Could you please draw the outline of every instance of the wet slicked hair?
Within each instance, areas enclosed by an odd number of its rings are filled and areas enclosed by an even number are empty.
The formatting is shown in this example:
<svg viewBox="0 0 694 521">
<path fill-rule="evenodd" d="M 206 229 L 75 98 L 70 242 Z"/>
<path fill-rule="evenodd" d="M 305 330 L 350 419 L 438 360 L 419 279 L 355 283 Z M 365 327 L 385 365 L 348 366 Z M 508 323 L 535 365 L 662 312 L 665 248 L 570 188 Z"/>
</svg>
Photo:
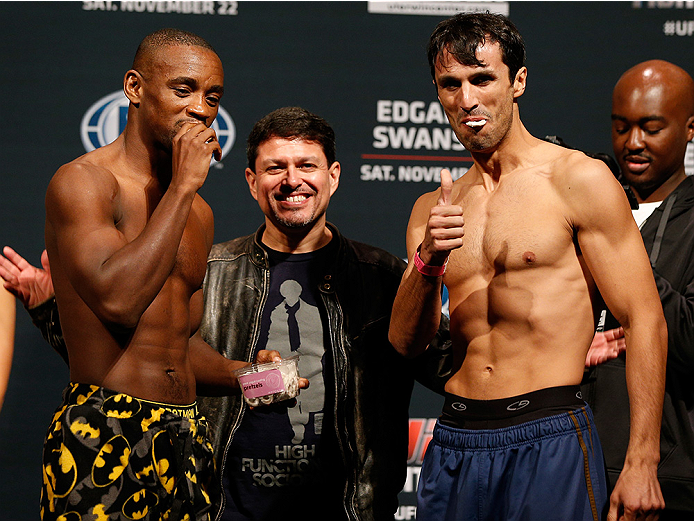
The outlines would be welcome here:
<svg viewBox="0 0 694 521">
<path fill-rule="evenodd" d="M 132 69 L 139 70 L 145 67 L 147 62 L 151 59 L 152 53 L 160 49 L 165 46 L 181 45 L 202 47 L 216 53 L 213 47 L 203 38 L 191 32 L 173 28 L 165 28 L 156 31 L 144 37 L 137 49 L 133 62 Z"/>
<path fill-rule="evenodd" d="M 439 23 L 434 30 L 429 41 L 427 52 L 432 78 L 435 78 L 435 66 L 445 49 L 460 63 L 467 66 L 484 66 L 476 57 L 477 48 L 487 42 L 496 43 L 500 45 L 503 63 L 508 65 L 510 80 L 513 84 L 517 72 L 524 66 L 526 57 L 524 42 L 519 32 L 513 23 L 505 16 L 489 13 L 460 13 Z"/>
<path fill-rule="evenodd" d="M 259 146 L 272 138 L 296 138 L 310 142 L 314 142 L 320 145 L 328 161 L 328 166 L 333 164 L 336 156 L 335 135 L 333 130 L 326 120 L 300 107 L 283 107 L 268 114 L 256 123 L 250 133 L 247 142 L 247 153 L 248 167 L 254 172 Z"/>
</svg>

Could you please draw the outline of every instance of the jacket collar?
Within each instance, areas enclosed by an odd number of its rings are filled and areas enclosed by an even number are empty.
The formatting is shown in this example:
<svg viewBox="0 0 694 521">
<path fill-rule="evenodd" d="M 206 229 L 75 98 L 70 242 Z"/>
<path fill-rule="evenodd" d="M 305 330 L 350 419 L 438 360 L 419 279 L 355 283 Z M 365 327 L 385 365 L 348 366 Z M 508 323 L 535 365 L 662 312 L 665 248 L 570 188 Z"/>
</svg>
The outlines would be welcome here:
<svg viewBox="0 0 694 521">
<path fill-rule="evenodd" d="M 654 237 L 652 245 L 650 249 L 649 258 L 652 266 L 655 267 L 658 260 L 668 221 L 686 211 L 694 205 L 694 179 L 687 177 L 667 196 L 646 221 L 642 229 L 642 234 L 645 238 L 648 233 L 654 233 Z M 655 226 L 655 232 L 650 230 Z"/>
<path fill-rule="evenodd" d="M 330 243 L 326 246 L 329 250 L 328 261 L 324 278 L 327 281 L 331 280 L 333 273 L 337 272 L 346 261 L 346 253 L 347 245 L 346 240 L 340 233 L 336 226 L 329 222 L 326 222 L 326 226 L 330 229 L 332 236 Z M 267 253 L 263 246 L 262 238 L 266 225 L 262 224 L 254 234 L 251 246 L 250 256 L 254 264 L 261 268 L 269 269 L 269 261 Z"/>
</svg>

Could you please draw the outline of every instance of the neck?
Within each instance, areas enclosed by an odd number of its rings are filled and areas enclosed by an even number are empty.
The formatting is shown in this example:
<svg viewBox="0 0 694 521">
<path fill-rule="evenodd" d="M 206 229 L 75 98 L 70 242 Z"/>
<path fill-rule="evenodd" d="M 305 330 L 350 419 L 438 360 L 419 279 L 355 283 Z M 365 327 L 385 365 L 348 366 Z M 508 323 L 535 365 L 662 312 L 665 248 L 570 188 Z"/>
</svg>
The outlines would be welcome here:
<svg viewBox="0 0 694 521">
<path fill-rule="evenodd" d="M 325 218 L 321 219 L 312 225 L 300 228 L 289 228 L 277 225 L 266 217 L 266 227 L 263 233 L 262 240 L 263 244 L 274 250 L 286 253 L 307 253 L 315 251 L 328 244 L 332 238 L 332 233 L 326 224 Z"/>
<path fill-rule="evenodd" d="M 644 188 L 631 187 L 639 203 L 643 203 L 658 202 L 662 201 L 669 196 L 682 181 L 687 178 L 683 165 L 674 175 L 670 176 L 667 180 L 657 187 L 644 189 Z"/>
<path fill-rule="evenodd" d="M 480 174 L 487 189 L 493 189 L 503 176 L 512 172 L 519 168 L 529 159 L 528 150 L 540 140 L 531 135 L 523 125 L 516 110 L 512 125 L 508 132 L 495 147 L 482 151 L 470 151 L 476 168 Z"/>
<path fill-rule="evenodd" d="M 115 142 L 121 149 L 122 155 L 128 166 L 128 173 L 136 177 L 155 178 L 161 186 L 168 187 L 171 180 L 172 170 L 172 160 L 171 153 L 164 150 L 149 139 L 147 133 L 143 131 L 137 123 L 137 118 L 133 116 L 128 122 L 123 132 Z M 129 117 L 133 115 L 129 113 Z"/>
</svg>

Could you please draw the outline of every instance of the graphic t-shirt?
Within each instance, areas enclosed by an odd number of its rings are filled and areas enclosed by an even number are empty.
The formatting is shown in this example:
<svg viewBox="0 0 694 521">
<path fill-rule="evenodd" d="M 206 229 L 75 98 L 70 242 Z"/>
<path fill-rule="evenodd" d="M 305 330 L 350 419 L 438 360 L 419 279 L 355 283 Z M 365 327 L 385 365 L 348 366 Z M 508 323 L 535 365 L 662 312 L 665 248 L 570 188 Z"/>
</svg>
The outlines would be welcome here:
<svg viewBox="0 0 694 521">
<path fill-rule="evenodd" d="M 317 285 L 311 274 L 320 274 L 328 245 L 314 253 L 290 254 L 267 250 L 270 262 L 270 288 L 261 319 L 261 328 L 255 355 L 259 349 L 277 350 L 284 359 L 299 354 L 299 375 L 309 380 L 309 388 L 301 390 L 294 406 L 290 401 L 245 410 L 241 425 L 235 433 L 229 450 L 223 477 L 226 500 L 223 521 L 271 519 L 278 515 L 298 514 L 307 519 L 336 519 L 341 509 L 342 486 L 338 478 L 333 422 L 330 415 L 331 403 L 326 408 L 326 371 L 332 364 L 325 349 L 325 334 Z"/>
</svg>

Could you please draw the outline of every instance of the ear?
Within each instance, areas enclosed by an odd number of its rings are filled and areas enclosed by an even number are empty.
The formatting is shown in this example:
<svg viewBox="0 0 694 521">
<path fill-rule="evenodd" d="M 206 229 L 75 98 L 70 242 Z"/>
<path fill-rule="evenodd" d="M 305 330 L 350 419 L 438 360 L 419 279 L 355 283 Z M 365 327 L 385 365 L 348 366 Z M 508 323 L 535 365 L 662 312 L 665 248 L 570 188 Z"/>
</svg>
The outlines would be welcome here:
<svg viewBox="0 0 694 521">
<path fill-rule="evenodd" d="M 138 107 L 141 100 L 142 94 L 143 81 L 140 73 L 133 69 L 131 69 L 125 73 L 123 90 L 126 96 L 134 106 Z"/>
<path fill-rule="evenodd" d="M 249 188 L 251 194 L 256 201 L 258 200 L 256 182 L 256 173 L 249 168 L 245 168 L 245 175 Z"/>
<path fill-rule="evenodd" d="M 687 141 L 690 142 L 694 139 L 694 115 L 688 119 L 686 124 L 687 132 Z"/>
<path fill-rule="evenodd" d="M 339 162 L 335 161 L 329 168 L 330 182 L 330 195 L 332 196 L 338 188 L 339 184 L 340 177 L 341 171 L 341 166 Z"/>
<path fill-rule="evenodd" d="M 521 67 L 517 72 L 514 81 L 513 86 L 514 96 L 513 94 L 514 99 L 520 97 L 524 92 L 526 87 L 527 73 L 527 67 Z"/>
</svg>

